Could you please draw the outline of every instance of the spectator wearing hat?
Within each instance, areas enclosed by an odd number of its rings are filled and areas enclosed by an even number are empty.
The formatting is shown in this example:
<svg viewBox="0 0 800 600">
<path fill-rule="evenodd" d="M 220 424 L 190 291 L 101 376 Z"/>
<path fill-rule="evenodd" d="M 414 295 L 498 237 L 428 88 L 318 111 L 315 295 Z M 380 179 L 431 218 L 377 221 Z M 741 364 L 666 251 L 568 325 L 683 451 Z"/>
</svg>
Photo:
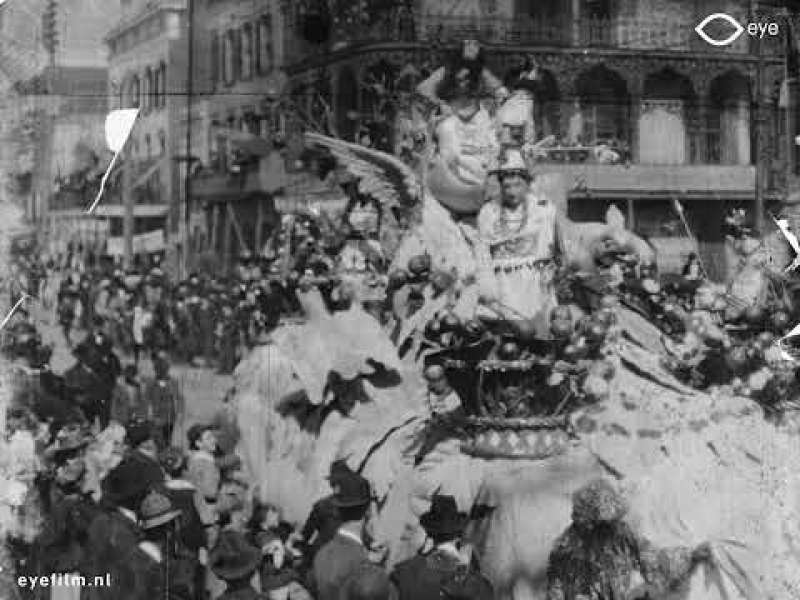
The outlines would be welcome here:
<svg viewBox="0 0 800 600">
<path fill-rule="evenodd" d="M 182 525 L 180 535 L 183 545 L 198 557 L 202 548 L 208 548 L 208 542 L 205 530 L 205 524 L 201 515 L 205 514 L 209 524 L 213 524 L 213 519 L 209 519 L 208 507 L 194 485 L 185 478 L 186 458 L 182 450 L 173 446 L 163 451 L 159 457 L 160 463 L 166 475 L 164 488 L 174 506 L 182 512 Z"/>
<path fill-rule="evenodd" d="M 461 549 L 461 539 L 468 520 L 468 515 L 459 511 L 454 496 L 436 494 L 433 498 L 430 509 L 420 517 L 420 524 L 434 544 L 433 550 L 427 554 L 422 554 L 397 564 L 391 577 L 399 592 L 399 600 L 436 600 L 447 596 L 477 600 L 492 600 L 494 596 L 491 585 L 471 564 L 470 560 Z"/>
<path fill-rule="evenodd" d="M 240 533 L 232 531 L 226 531 L 221 534 L 218 542 L 209 554 L 209 565 L 214 575 L 226 583 L 227 589 L 217 600 L 267 600 L 267 596 L 259 593 L 252 587 L 251 580 L 261 561 L 261 552 L 256 548 L 248 544 L 244 536 Z"/>
<path fill-rule="evenodd" d="M 68 427 L 59 432 L 55 442 L 45 451 L 45 458 L 52 462 L 51 474 L 42 481 L 42 505 L 46 516 L 33 547 L 37 570 L 42 573 L 77 574 L 87 560 L 88 551 L 86 532 L 96 514 L 94 503 L 82 491 L 85 469 L 83 454 L 89 439 L 80 427 Z"/>
<path fill-rule="evenodd" d="M 150 559 L 148 571 L 154 575 L 161 584 L 160 595 L 154 597 L 166 597 L 172 600 L 193 600 L 196 596 L 196 567 L 197 557 L 192 555 L 183 545 L 178 530 L 182 511 L 174 506 L 167 495 L 158 490 L 151 490 L 142 502 L 138 514 L 140 526 L 143 530 L 144 538 L 137 547 Z"/>
<path fill-rule="evenodd" d="M 132 462 L 140 466 L 142 472 L 142 476 L 146 479 L 148 486 L 154 485 L 164 481 L 164 474 L 158 461 L 157 447 L 152 425 L 146 421 L 138 421 L 127 425 L 126 430 L 126 439 L 129 451 L 122 462 Z"/>
<path fill-rule="evenodd" d="M 178 383 L 169 374 L 170 365 L 166 352 L 161 351 L 153 358 L 153 365 L 155 373 L 154 379 L 147 381 L 144 386 L 143 398 L 148 420 L 152 421 L 160 438 L 159 441 L 163 448 L 170 445 L 172 441 L 173 431 L 178 418 L 185 413 L 185 402 Z"/>
<path fill-rule="evenodd" d="M 338 489 L 331 500 L 338 510 L 342 522 L 332 539 L 321 547 L 313 559 L 312 579 L 318 600 L 338 600 L 338 594 L 344 582 L 364 564 L 369 562 L 369 553 L 363 542 L 364 527 L 372 496 L 369 481 L 354 472 L 341 478 L 338 483 Z"/>
<path fill-rule="evenodd" d="M 157 591 L 147 587 L 152 584 L 150 576 L 149 559 L 138 549 L 142 534 L 136 513 L 148 491 L 148 482 L 143 464 L 137 461 L 125 460 L 107 474 L 102 484 L 103 498 L 102 510 L 93 520 L 88 529 L 86 546 L 89 551 L 86 562 L 81 570 L 90 582 L 95 577 L 109 577 L 112 583 L 110 587 L 90 587 L 85 590 L 88 600 L 138 600 L 157 597 Z"/>
<path fill-rule="evenodd" d="M 315 502 L 305 524 L 300 533 L 298 541 L 309 547 L 305 557 L 309 565 L 317 551 L 325 544 L 332 540 L 342 523 L 341 516 L 333 498 L 338 490 L 342 479 L 353 474 L 345 459 L 340 459 L 332 462 L 327 478 L 333 493 Z"/>
</svg>

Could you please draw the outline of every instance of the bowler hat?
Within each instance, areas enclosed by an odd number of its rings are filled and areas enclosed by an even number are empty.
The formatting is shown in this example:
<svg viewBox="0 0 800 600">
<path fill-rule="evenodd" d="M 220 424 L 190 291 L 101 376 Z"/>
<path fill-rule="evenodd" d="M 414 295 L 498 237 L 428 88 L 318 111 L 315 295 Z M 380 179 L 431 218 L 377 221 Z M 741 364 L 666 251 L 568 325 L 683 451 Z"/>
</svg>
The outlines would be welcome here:
<svg viewBox="0 0 800 600">
<path fill-rule="evenodd" d="M 246 539 L 241 533 L 233 531 L 222 531 L 217 543 L 209 554 L 209 565 L 214 574 L 221 579 L 228 581 L 248 578 L 257 568 L 261 560 L 261 551 L 247 543 Z"/>
<path fill-rule="evenodd" d="M 167 496 L 155 490 L 151 490 L 144 499 L 141 504 L 139 511 L 139 520 L 140 526 L 144 529 L 151 529 L 159 526 L 171 521 L 181 515 L 181 511 L 175 509 Z"/>
<path fill-rule="evenodd" d="M 365 506 L 370 502 L 372 497 L 370 484 L 366 479 L 356 473 L 343 474 L 338 480 L 339 490 L 333 497 L 332 502 L 335 506 L 345 508 Z"/>
<path fill-rule="evenodd" d="M 468 515 L 459 511 L 454 497 L 450 495 L 443 495 L 437 494 L 433 496 L 431 506 L 428 511 L 421 516 L 419 520 L 420 524 L 429 536 L 434 537 L 459 537 L 463 532 L 468 521 Z"/>
</svg>

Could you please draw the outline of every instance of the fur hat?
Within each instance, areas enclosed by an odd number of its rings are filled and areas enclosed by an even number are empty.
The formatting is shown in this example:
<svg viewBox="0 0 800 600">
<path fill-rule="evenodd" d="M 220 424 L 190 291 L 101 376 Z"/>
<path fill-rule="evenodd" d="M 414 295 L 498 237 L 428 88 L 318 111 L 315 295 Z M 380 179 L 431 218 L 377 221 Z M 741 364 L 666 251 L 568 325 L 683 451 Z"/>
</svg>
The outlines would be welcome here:
<svg viewBox="0 0 800 600">
<path fill-rule="evenodd" d="M 621 521 L 628 511 L 628 506 L 621 494 L 607 481 L 603 479 L 596 479 L 579 489 L 573 496 L 573 507 L 572 516 L 573 522 L 585 524 L 594 524 Z"/>
</svg>

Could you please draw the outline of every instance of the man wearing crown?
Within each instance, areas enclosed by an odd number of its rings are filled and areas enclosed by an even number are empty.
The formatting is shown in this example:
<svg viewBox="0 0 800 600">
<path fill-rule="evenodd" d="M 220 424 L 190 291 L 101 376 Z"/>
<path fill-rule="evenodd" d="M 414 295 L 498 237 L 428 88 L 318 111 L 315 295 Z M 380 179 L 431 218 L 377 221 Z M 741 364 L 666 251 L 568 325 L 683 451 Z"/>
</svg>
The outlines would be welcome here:
<svg viewBox="0 0 800 600">
<path fill-rule="evenodd" d="M 557 214 L 555 205 L 531 191 L 531 175 L 527 164 L 519 149 L 509 148 L 501 155 L 498 168 L 491 172 L 498 177 L 501 190 L 499 198 L 483 205 L 478 216 L 478 225 L 482 246 L 482 294 L 488 305 L 508 319 L 533 319 L 538 333 L 545 334 L 550 311 L 557 304 L 553 280 L 556 258 L 560 246 L 557 233 Z"/>
</svg>

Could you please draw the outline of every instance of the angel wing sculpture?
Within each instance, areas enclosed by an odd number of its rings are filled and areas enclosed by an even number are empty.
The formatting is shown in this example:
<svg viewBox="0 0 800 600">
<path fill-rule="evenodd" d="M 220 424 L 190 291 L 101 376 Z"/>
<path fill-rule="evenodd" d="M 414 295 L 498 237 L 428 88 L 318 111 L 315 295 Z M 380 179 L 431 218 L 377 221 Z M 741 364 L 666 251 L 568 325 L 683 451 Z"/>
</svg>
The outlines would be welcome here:
<svg viewBox="0 0 800 600">
<path fill-rule="evenodd" d="M 411 207 L 422 198 L 422 184 L 414 171 L 399 159 L 392 155 L 356 144 L 314 133 L 305 133 L 307 143 L 328 149 L 340 166 L 345 168 L 358 182 L 358 189 L 362 194 L 369 195 L 380 201 L 384 209 L 396 207 Z"/>
</svg>

